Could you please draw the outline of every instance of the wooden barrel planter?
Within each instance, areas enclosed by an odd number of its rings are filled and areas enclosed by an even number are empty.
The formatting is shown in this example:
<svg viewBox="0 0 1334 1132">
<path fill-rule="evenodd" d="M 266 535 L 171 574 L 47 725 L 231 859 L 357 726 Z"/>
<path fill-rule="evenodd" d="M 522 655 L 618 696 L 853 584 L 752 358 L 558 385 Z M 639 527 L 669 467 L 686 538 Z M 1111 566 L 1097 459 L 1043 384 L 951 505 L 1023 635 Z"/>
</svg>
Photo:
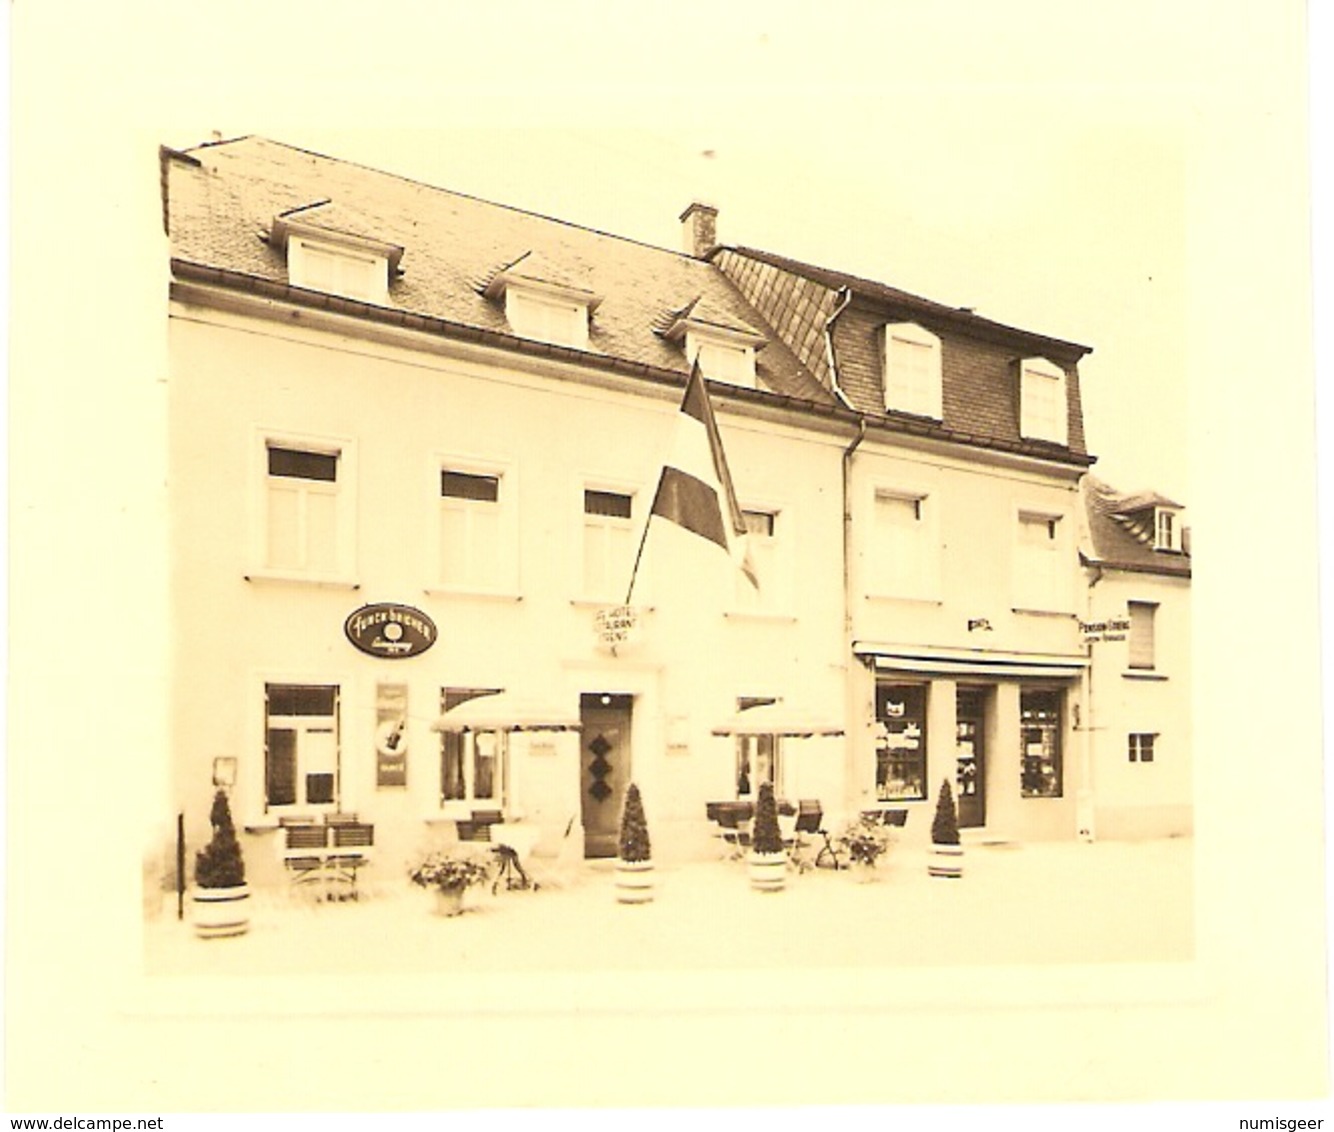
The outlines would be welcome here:
<svg viewBox="0 0 1334 1132">
<path fill-rule="evenodd" d="M 248 931 L 250 920 L 250 892 L 248 884 L 223 888 L 203 888 L 197 887 L 192 890 L 192 918 L 196 934 L 201 938 L 221 938 L 242 935 Z"/>
</svg>

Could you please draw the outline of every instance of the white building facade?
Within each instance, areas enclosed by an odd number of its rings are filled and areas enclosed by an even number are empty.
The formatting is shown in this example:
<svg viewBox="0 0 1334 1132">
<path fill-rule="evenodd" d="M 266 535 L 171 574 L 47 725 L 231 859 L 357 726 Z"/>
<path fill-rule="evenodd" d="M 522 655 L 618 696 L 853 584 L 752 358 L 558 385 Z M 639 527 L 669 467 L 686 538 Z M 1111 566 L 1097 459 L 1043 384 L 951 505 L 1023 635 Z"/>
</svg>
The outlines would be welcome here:
<svg viewBox="0 0 1334 1132">
<path fill-rule="evenodd" d="M 173 665 L 171 791 L 193 845 L 202 841 L 212 790 L 227 785 L 255 881 L 277 881 L 282 824 L 352 813 L 375 827 L 378 858 L 402 861 L 421 843 L 493 814 L 533 824 L 548 843 L 572 834 L 590 857 L 611 855 L 626 785 L 640 785 L 660 859 L 712 853 L 706 802 L 751 797 L 767 778 L 785 799 L 818 798 L 830 818 L 880 806 L 910 810 L 909 836 L 924 837 L 941 780 L 958 786 L 962 824 L 1019 838 L 1074 836 L 1078 798 L 1096 784 L 1075 738 L 1090 656 L 1079 631 L 1086 593 L 1077 562 L 1084 452 L 1077 363 L 1087 348 L 1009 328 L 884 288 L 745 249 L 715 247 L 713 209 L 687 209 L 685 253 L 646 246 L 249 137 L 162 156 L 165 216 L 172 247 L 169 402 Z M 714 544 L 648 516 L 692 363 L 708 381 L 761 584 L 755 591 Z M 475 696 L 504 690 L 578 718 L 578 732 L 443 734 L 433 728 L 444 711 Z M 775 741 L 715 737 L 712 728 L 741 708 L 775 699 L 845 725 L 846 738 Z M 633 628 L 614 643 L 598 626 L 626 603 L 634 563 Z M 1134 802 L 1134 785 L 1107 773 L 1107 819 Z"/>
</svg>

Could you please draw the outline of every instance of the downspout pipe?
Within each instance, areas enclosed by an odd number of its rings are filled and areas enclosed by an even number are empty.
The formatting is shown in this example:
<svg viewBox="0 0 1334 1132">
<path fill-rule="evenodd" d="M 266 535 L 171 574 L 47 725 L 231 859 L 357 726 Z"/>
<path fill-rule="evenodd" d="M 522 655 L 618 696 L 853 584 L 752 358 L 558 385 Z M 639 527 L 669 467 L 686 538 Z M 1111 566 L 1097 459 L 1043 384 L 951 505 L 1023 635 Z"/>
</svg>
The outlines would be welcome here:
<svg viewBox="0 0 1334 1132">
<path fill-rule="evenodd" d="M 827 362 L 829 367 L 832 390 L 844 406 L 855 411 L 855 408 L 842 390 L 838 377 L 838 370 L 833 340 L 833 326 L 842 313 L 846 310 L 852 299 L 852 290 L 848 287 L 840 287 L 838 304 L 825 323 L 825 343 Z"/>
<path fill-rule="evenodd" d="M 856 774 L 862 724 L 858 694 L 857 661 L 853 650 L 854 640 L 852 504 L 852 464 L 855 453 L 865 439 L 867 430 L 865 414 L 859 414 L 857 435 L 842 453 L 842 569 L 845 661 L 848 673 L 845 683 L 846 736 L 844 778 L 846 803 L 855 808 L 857 779 Z"/>
</svg>

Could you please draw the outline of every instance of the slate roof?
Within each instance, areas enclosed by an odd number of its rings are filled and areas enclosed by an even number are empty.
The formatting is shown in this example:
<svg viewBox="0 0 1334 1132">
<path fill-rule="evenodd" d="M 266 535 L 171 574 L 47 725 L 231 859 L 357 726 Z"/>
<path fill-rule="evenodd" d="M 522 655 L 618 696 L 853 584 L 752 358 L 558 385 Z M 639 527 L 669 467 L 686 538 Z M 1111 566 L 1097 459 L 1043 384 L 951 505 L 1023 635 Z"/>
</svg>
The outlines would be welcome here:
<svg viewBox="0 0 1334 1132">
<path fill-rule="evenodd" d="M 1013 327 L 980 317 L 967 308 L 953 307 L 851 274 L 809 264 L 767 251 L 743 246 L 737 246 L 726 250 L 778 268 L 835 291 L 846 289 L 855 294 L 887 304 L 918 316 L 926 316 L 937 322 L 945 322 L 957 330 L 992 340 L 1005 340 L 1035 348 L 1034 353 L 1051 353 L 1053 361 L 1073 362 L 1091 351 L 1090 347 Z"/>
<path fill-rule="evenodd" d="M 1086 563 L 1110 568 L 1183 577 L 1191 577 L 1188 531 L 1183 533 L 1183 553 L 1155 550 L 1154 508 L 1157 500 L 1175 508 L 1181 506 L 1151 492 L 1140 492 L 1125 496 L 1092 475 L 1085 475 L 1082 483 L 1092 553 L 1081 554 Z"/>
<path fill-rule="evenodd" d="M 699 303 L 725 324 L 769 329 L 760 315 L 715 265 L 689 256 L 431 186 L 258 137 L 246 137 L 181 151 L 162 149 L 164 215 L 177 274 L 193 265 L 277 286 L 287 285 L 285 254 L 267 238 L 279 215 L 404 248 L 398 271 L 389 282 L 391 308 L 492 334 L 511 335 L 502 304 L 479 293 L 498 272 L 523 257 L 522 272 L 577 285 L 603 299 L 590 321 L 588 353 L 662 371 L 688 372 L 682 345 L 664 340 L 653 328 L 664 312 Z M 764 390 L 832 410 L 839 402 L 776 335 L 757 356 L 756 373 Z"/>
</svg>

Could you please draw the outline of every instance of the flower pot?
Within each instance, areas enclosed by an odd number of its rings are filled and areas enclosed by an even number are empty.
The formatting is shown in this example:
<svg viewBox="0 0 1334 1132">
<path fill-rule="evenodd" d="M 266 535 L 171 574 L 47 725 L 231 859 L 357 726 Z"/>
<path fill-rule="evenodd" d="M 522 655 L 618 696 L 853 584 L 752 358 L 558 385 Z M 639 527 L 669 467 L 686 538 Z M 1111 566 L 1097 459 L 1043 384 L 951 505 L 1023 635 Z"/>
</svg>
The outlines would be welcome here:
<svg viewBox="0 0 1334 1132">
<path fill-rule="evenodd" d="M 849 872 L 853 881 L 859 883 L 871 883 L 878 879 L 877 863 L 873 861 L 853 860 L 849 867 Z"/>
<path fill-rule="evenodd" d="M 751 885 L 756 891 L 773 892 L 784 890 L 786 878 L 787 856 L 784 852 L 766 854 L 753 852 L 748 856 L 748 867 Z"/>
<path fill-rule="evenodd" d="M 964 846 L 957 844 L 933 844 L 928 862 L 929 875 L 935 877 L 951 877 L 958 878 L 962 876 Z"/>
<path fill-rule="evenodd" d="M 628 904 L 639 904 L 649 902 L 653 899 L 654 878 L 652 861 L 626 861 L 618 858 L 615 865 L 615 889 L 617 902 Z"/>
<path fill-rule="evenodd" d="M 437 915 L 448 917 L 457 916 L 463 911 L 463 901 L 467 886 L 438 887 L 433 890 L 435 894 L 435 911 Z"/>
<path fill-rule="evenodd" d="M 243 885 L 222 888 L 203 888 L 195 887 L 192 891 L 192 918 L 197 936 L 201 938 L 220 938 L 245 934 L 249 927 L 249 885 Z"/>
</svg>

